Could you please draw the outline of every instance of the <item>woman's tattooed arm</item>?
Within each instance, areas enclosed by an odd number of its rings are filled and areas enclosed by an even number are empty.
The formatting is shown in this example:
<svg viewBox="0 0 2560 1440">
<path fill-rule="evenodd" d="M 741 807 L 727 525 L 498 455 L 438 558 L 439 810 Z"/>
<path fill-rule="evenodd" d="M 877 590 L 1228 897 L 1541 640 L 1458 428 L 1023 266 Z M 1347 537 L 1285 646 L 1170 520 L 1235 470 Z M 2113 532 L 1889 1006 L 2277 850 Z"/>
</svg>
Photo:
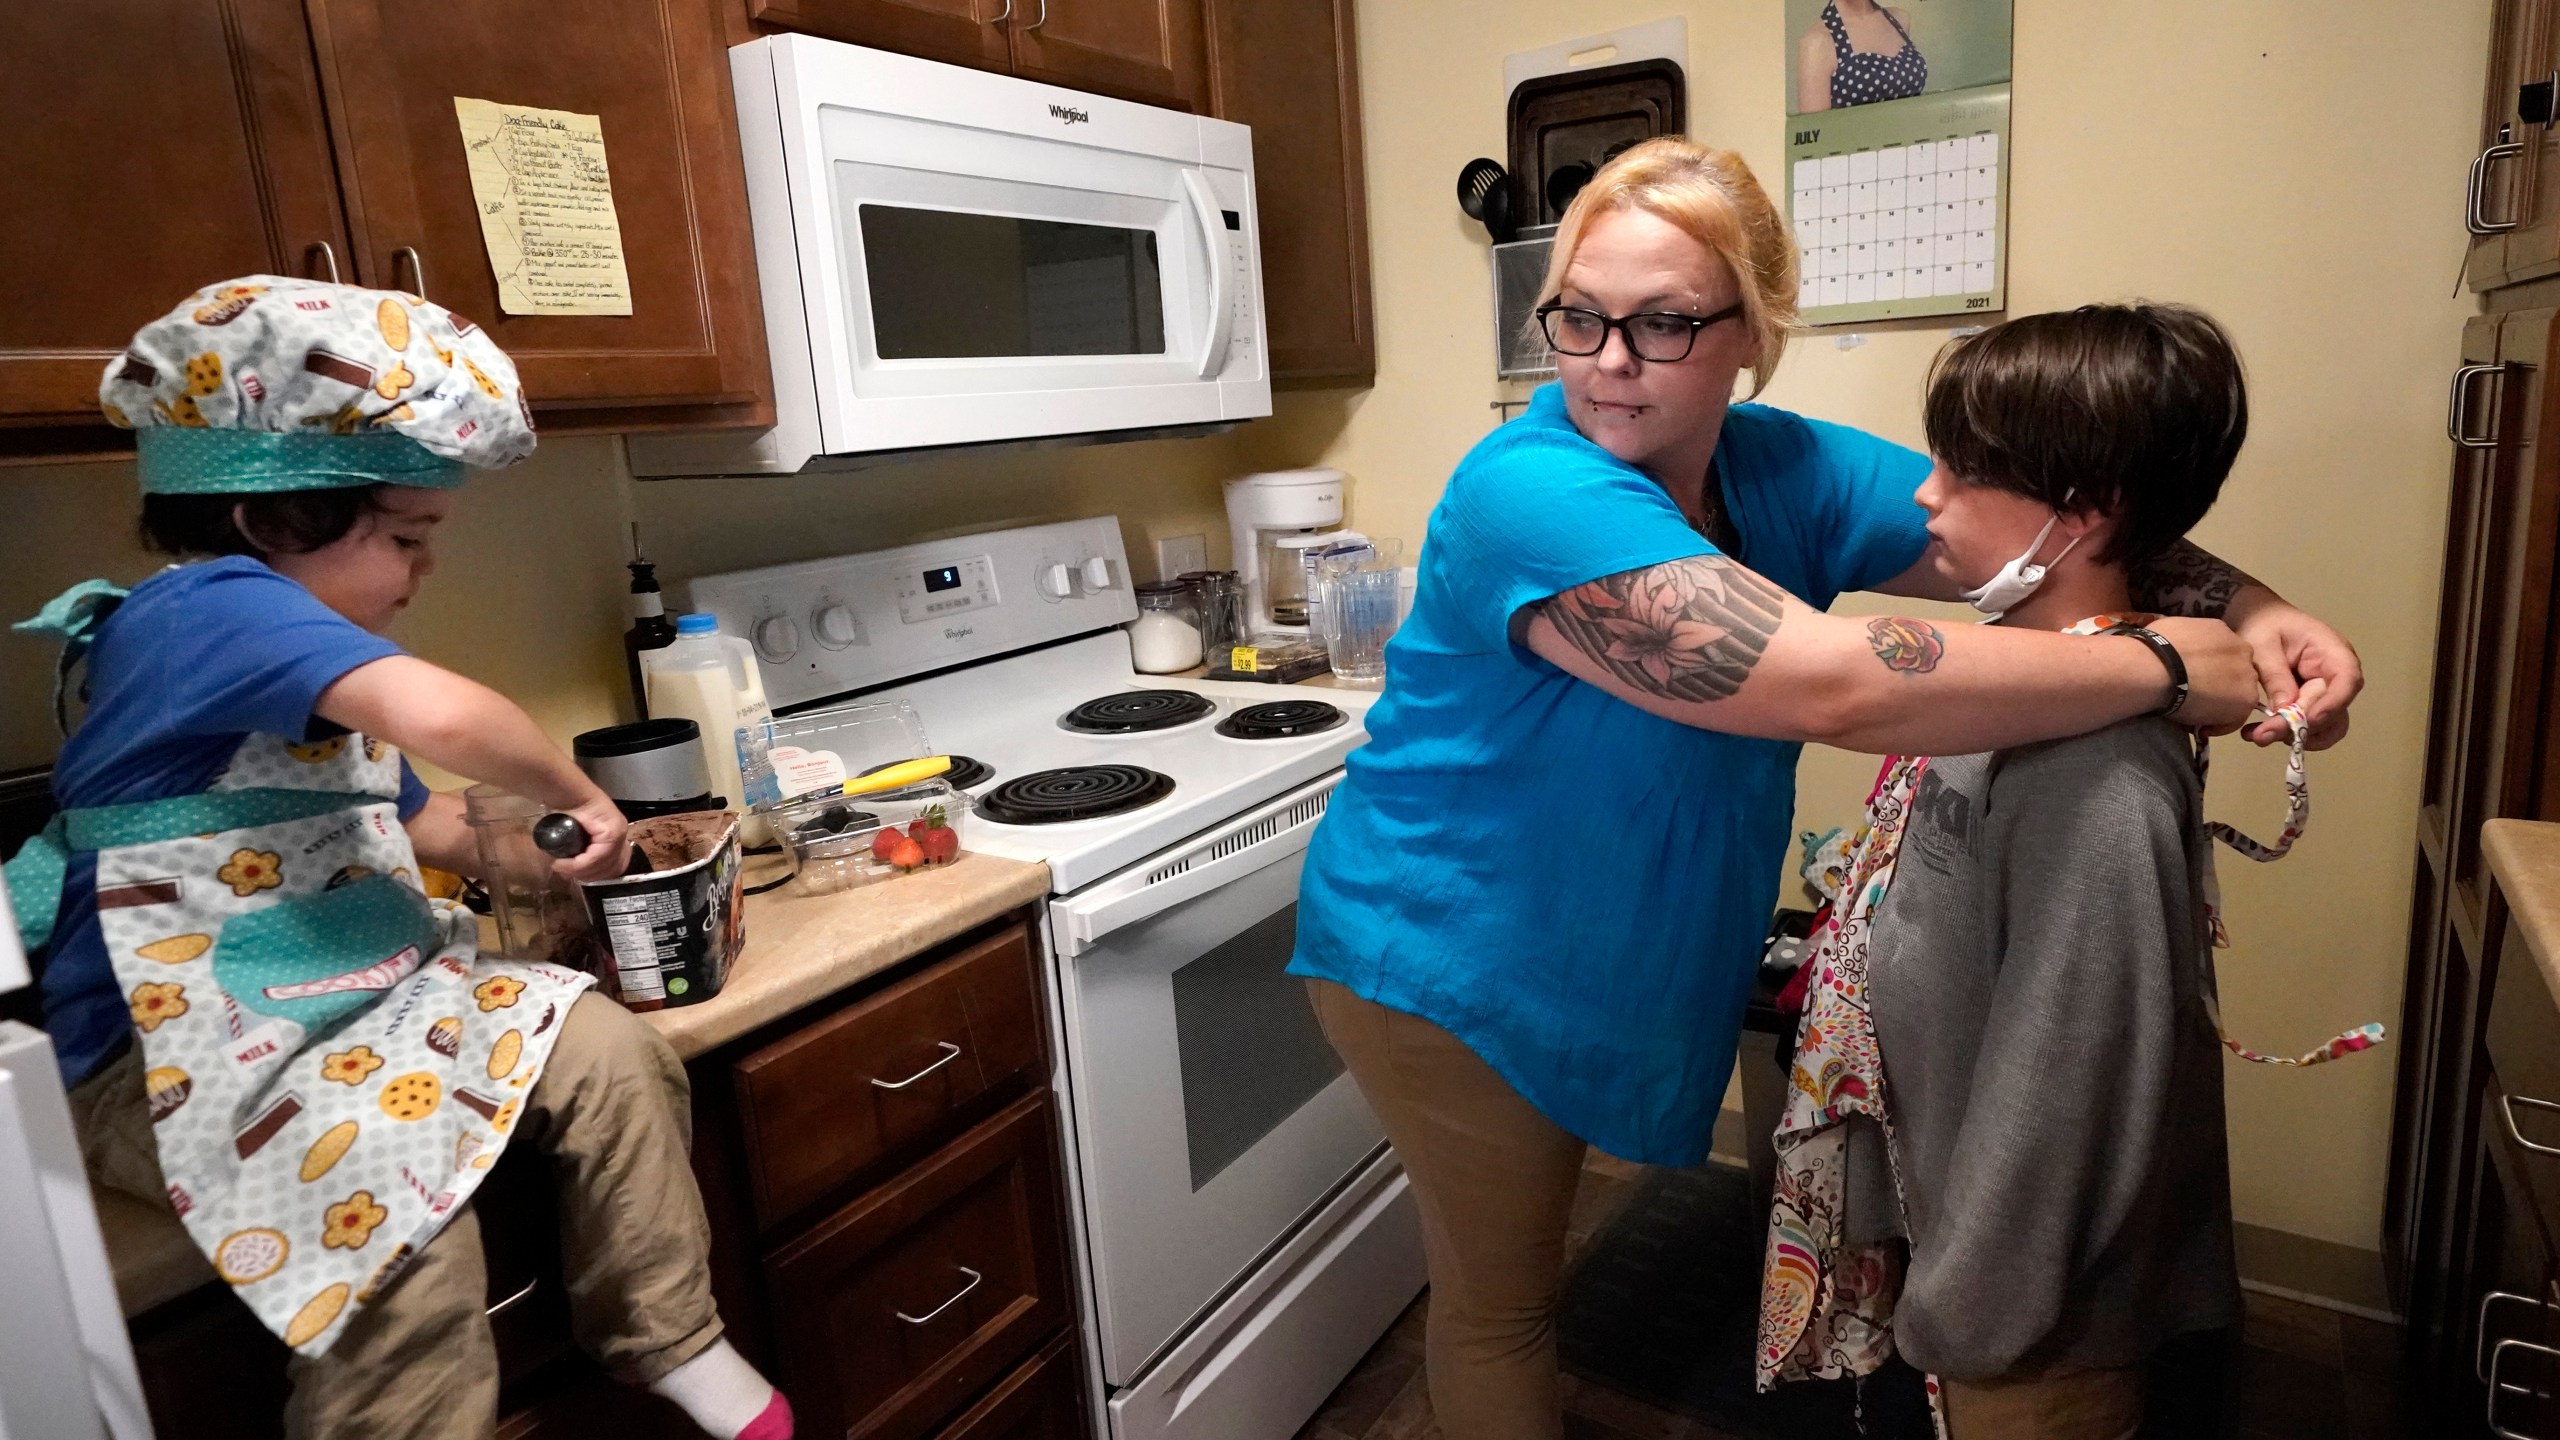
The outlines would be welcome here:
<svg viewBox="0 0 2560 1440">
<path fill-rule="evenodd" d="M 2224 618 L 2235 596 L 2244 588 L 2260 582 L 2183 539 L 2153 559 L 2132 566 L 2127 578 L 2135 607 L 2158 614 L 2200 618 Z"/>
<path fill-rule="evenodd" d="M 1543 612 L 1563 638 L 1631 689 L 1673 700 L 1710 701 L 1732 696 L 1746 681 L 1781 621 L 1785 597 L 1779 587 L 1721 556 L 1699 556 L 1601 578 L 1565 591 L 1545 603 Z"/>
</svg>

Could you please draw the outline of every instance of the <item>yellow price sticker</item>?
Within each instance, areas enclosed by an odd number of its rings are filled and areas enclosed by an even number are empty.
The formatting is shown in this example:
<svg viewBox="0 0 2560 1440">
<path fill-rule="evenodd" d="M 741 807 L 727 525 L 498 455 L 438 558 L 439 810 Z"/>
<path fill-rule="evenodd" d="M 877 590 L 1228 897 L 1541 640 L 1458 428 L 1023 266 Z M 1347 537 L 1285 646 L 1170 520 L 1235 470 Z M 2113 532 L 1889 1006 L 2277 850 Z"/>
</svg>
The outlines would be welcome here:
<svg viewBox="0 0 2560 1440">
<path fill-rule="evenodd" d="M 1253 673 L 1258 671 L 1258 648 L 1251 646 L 1236 646 L 1231 649 L 1229 669 L 1239 673 Z"/>
</svg>

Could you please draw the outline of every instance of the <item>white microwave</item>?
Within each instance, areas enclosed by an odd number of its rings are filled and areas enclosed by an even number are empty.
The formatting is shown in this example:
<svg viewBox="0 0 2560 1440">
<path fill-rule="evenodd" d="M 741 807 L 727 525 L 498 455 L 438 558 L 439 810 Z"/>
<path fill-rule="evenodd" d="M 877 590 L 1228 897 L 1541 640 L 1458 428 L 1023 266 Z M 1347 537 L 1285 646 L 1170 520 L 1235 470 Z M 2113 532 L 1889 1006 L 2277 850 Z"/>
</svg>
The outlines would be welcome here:
<svg viewBox="0 0 2560 1440">
<path fill-rule="evenodd" d="M 775 424 L 769 431 L 632 436 L 631 468 L 641 476 L 764 474 L 847 467 L 895 453 L 1065 437 L 1120 438 L 1221 429 L 1271 412 L 1249 129 L 1241 125 L 815 38 L 777 34 L 730 51 L 774 385 Z"/>
</svg>

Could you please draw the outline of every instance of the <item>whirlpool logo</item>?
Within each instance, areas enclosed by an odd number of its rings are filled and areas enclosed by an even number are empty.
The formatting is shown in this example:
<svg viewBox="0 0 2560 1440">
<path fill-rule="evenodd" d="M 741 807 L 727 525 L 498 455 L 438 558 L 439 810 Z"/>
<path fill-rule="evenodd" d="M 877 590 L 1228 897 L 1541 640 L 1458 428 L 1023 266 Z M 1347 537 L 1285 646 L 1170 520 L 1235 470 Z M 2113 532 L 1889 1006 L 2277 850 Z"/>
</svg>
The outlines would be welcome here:
<svg viewBox="0 0 2560 1440">
<path fill-rule="evenodd" d="M 1083 109 L 1070 107 L 1053 103 L 1048 106 L 1049 113 L 1069 125 L 1090 122 L 1089 112 Z"/>
</svg>

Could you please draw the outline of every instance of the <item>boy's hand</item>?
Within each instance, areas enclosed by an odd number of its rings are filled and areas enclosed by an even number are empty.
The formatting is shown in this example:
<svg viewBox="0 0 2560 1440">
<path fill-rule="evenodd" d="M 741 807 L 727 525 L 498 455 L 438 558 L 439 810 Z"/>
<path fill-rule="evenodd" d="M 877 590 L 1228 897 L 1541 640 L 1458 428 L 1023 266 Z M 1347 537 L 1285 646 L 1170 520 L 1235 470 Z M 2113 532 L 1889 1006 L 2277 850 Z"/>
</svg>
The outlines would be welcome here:
<svg viewBox="0 0 2560 1440">
<path fill-rule="evenodd" d="M 2173 718 L 2178 724 L 2211 732 L 2226 732 L 2242 723 L 2257 707 L 2260 678 L 2250 645 L 2221 620 L 2170 617 L 2153 621 L 2149 628 L 2174 646 L 2187 671 L 2189 690 L 2187 701 Z"/>
<path fill-rule="evenodd" d="M 624 872 L 629 846 L 627 822 L 610 798 L 597 789 L 591 797 L 571 806 L 562 806 L 562 811 L 578 821 L 588 834 L 589 846 L 578 855 L 553 862 L 557 873 L 574 881 L 598 882 L 618 878 Z"/>
</svg>

